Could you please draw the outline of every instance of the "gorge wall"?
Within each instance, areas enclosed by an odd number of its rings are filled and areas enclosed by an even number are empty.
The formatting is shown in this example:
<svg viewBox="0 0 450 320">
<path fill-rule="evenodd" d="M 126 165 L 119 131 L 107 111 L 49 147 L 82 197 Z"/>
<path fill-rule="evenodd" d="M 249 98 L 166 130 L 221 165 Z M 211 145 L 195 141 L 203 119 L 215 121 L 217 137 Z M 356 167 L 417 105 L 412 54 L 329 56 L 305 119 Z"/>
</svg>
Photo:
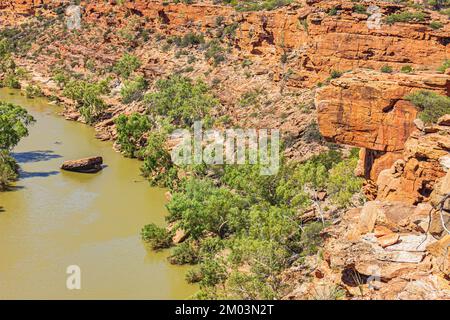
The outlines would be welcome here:
<svg viewBox="0 0 450 320">
<path fill-rule="evenodd" d="M 383 2 L 370 1 L 373 14 L 366 15 L 353 12 L 354 3 L 350 1 L 316 1 L 310 0 L 272 11 L 238 12 L 231 7 L 202 3 L 188 5 L 182 4 L 165 4 L 160 1 L 139 0 L 135 1 L 124 1 L 122 5 L 115 1 L 81 1 L 85 19 L 112 26 L 126 23 L 131 14 L 146 18 L 146 27 L 169 34 L 184 34 L 187 30 L 209 32 L 218 23 L 237 26 L 234 47 L 237 55 L 259 57 L 274 71 L 275 80 L 280 79 L 283 73 L 290 69 L 289 84 L 293 86 L 312 86 L 328 77 L 332 70 L 348 71 L 357 68 L 367 68 L 378 69 L 387 63 L 396 70 L 405 65 L 411 65 L 415 70 L 434 68 L 441 64 L 448 54 L 450 38 L 450 29 L 445 16 L 430 11 L 426 21 L 418 23 L 402 23 L 391 25 L 383 24 L 380 17 L 400 9 L 405 6 Z M 4 16 L 2 24 L 7 23 L 7 12 L 14 12 L 13 16 L 33 14 L 46 8 L 68 3 L 68 1 L 32 0 L 14 1 L 2 1 L 0 8 Z M 434 30 L 428 26 L 430 20 L 442 20 L 445 24 L 442 29 Z M 281 59 L 283 55 L 290 57 L 288 66 L 282 66 Z M 326 14 L 332 8 L 338 8 L 337 15 Z M 223 18 L 218 22 L 217 17 Z"/>
</svg>

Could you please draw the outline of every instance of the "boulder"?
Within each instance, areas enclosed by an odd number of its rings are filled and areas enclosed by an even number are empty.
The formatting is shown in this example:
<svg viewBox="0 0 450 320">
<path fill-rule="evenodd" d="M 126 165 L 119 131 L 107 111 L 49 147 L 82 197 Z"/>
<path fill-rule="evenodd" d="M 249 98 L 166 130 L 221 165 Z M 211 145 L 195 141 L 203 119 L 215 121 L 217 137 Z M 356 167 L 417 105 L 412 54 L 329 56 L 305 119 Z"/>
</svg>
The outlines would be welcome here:
<svg viewBox="0 0 450 320">
<path fill-rule="evenodd" d="M 372 232 L 376 225 L 385 227 L 393 231 L 406 231 L 409 224 L 409 218 L 413 213 L 416 207 L 399 202 L 383 202 L 376 200 L 374 201 L 368 201 L 364 206 L 361 212 L 358 230 L 362 233 Z"/>
<path fill-rule="evenodd" d="M 437 125 L 446 126 L 450 126 L 450 115 L 448 114 L 445 115 L 438 119 L 437 123 L 439 124 Z"/>
<path fill-rule="evenodd" d="M 188 235 L 184 230 L 179 228 L 179 229 L 176 230 L 174 236 L 173 235 L 172 240 L 174 244 L 178 244 L 183 242 L 187 239 Z"/>
<path fill-rule="evenodd" d="M 437 263 L 439 270 L 444 272 L 446 274 L 450 274 L 450 234 L 448 234 L 441 239 L 427 246 L 426 251 L 436 258 L 437 258 Z"/>
<path fill-rule="evenodd" d="M 382 226 L 375 226 L 374 233 L 375 237 L 379 238 L 383 237 L 387 235 L 393 234 L 393 233 L 389 228 Z"/>
<path fill-rule="evenodd" d="M 377 239 L 378 244 L 383 248 L 385 248 L 395 244 L 399 241 L 399 235 L 395 233 L 391 233 L 380 237 L 378 238 Z"/>
<path fill-rule="evenodd" d="M 100 171 L 103 167 L 103 158 L 101 157 L 89 157 L 91 158 L 87 158 L 76 160 L 70 160 L 66 161 L 62 164 L 61 169 L 63 170 L 82 173 L 95 173 Z"/>
</svg>

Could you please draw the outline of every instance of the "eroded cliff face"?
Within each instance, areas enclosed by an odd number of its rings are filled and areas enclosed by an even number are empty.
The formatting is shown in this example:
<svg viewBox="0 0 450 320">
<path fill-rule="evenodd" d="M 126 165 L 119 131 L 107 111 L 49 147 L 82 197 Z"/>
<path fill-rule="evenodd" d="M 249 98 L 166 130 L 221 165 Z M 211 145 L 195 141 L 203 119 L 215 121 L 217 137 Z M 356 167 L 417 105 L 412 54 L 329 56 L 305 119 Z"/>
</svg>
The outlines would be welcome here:
<svg viewBox="0 0 450 320">
<path fill-rule="evenodd" d="M 445 16 L 429 11 L 426 21 L 418 23 L 401 23 L 390 25 L 382 23 L 382 17 L 403 8 L 405 6 L 383 2 L 371 1 L 368 15 L 353 12 L 354 3 L 350 1 L 304 1 L 273 11 L 237 12 L 231 7 L 214 5 L 210 3 L 178 4 L 164 4 L 160 1 L 138 0 L 119 4 L 115 1 L 81 1 L 85 20 L 112 27 L 126 24 L 133 15 L 145 18 L 145 27 L 166 34 L 183 34 L 187 32 L 200 31 L 211 34 L 217 23 L 236 26 L 233 48 L 237 56 L 260 58 L 272 72 L 274 81 L 281 81 L 289 70 L 288 85 L 300 87 L 307 86 L 311 87 L 327 78 L 332 70 L 348 71 L 357 68 L 368 68 L 379 69 L 387 63 L 396 69 L 409 64 L 416 70 L 434 68 L 441 64 L 449 52 L 450 27 Z M 55 6 L 68 1 L 29 0 L 3 2 L 0 9 L 4 13 L 32 14 L 49 6 Z M 443 22 L 444 27 L 438 30 L 434 30 L 428 26 L 431 20 Z M 337 9 L 336 15 L 327 14 L 332 7 Z M 279 63 L 283 57 L 289 58 L 286 64 Z"/>
</svg>

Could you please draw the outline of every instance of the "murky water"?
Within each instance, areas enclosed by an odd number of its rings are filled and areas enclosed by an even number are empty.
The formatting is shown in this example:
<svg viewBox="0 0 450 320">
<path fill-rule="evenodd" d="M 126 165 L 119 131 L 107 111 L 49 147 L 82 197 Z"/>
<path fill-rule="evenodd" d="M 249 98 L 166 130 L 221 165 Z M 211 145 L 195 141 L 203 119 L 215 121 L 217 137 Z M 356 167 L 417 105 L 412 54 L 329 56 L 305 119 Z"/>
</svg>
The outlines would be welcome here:
<svg viewBox="0 0 450 320">
<path fill-rule="evenodd" d="M 0 88 L 0 100 L 16 103 L 26 108 L 38 120 L 30 129 L 30 136 L 23 139 L 13 152 L 22 169 L 21 176 L 13 191 L 0 193 L 0 299 L 12 298 L 67 299 L 186 299 L 197 289 L 183 281 L 187 269 L 169 265 L 166 260 L 168 252 L 151 252 L 140 242 L 139 231 L 143 225 L 153 222 L 163 225 L 165 212 L 164 190 L 151 188 L 139 175 L 140 162 L 125 158 L 113 151 L 110 143 L 95 140 L 93 128 L 78 123 L 67 121 L 57 115 L 61 108 L 50 105 L 44 99 L 27 99 L 18 92 Z M 93 175 L 87 175 L 60 171 L 59 167 L 64 160 L 73 159 L 101 155 L 107 167 L 101 172 Z M 81 290 L 67 290 L 66 285 L 66 270 L 69 265 L 78 265 L 81 269 Z"/>
</svg>

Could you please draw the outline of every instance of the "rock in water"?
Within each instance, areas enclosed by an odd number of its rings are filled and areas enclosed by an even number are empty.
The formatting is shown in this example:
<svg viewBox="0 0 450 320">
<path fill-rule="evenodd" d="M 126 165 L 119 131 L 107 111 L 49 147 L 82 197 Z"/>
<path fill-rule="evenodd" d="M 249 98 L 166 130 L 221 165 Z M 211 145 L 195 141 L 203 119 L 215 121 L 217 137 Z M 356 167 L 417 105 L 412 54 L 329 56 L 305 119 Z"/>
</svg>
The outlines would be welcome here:
<svg viewBox="0 0 450 320">
<path fill-rule="evenodd" d="M 84 173 L 94 173 L 98 172 L 102 170 L 103 158 L 101 157 L 89 157 L 91 158 L 87 158 L 76 160 L 69 160 L 64 162 L 61 167 L 62 170 Z"/>
</svg>

